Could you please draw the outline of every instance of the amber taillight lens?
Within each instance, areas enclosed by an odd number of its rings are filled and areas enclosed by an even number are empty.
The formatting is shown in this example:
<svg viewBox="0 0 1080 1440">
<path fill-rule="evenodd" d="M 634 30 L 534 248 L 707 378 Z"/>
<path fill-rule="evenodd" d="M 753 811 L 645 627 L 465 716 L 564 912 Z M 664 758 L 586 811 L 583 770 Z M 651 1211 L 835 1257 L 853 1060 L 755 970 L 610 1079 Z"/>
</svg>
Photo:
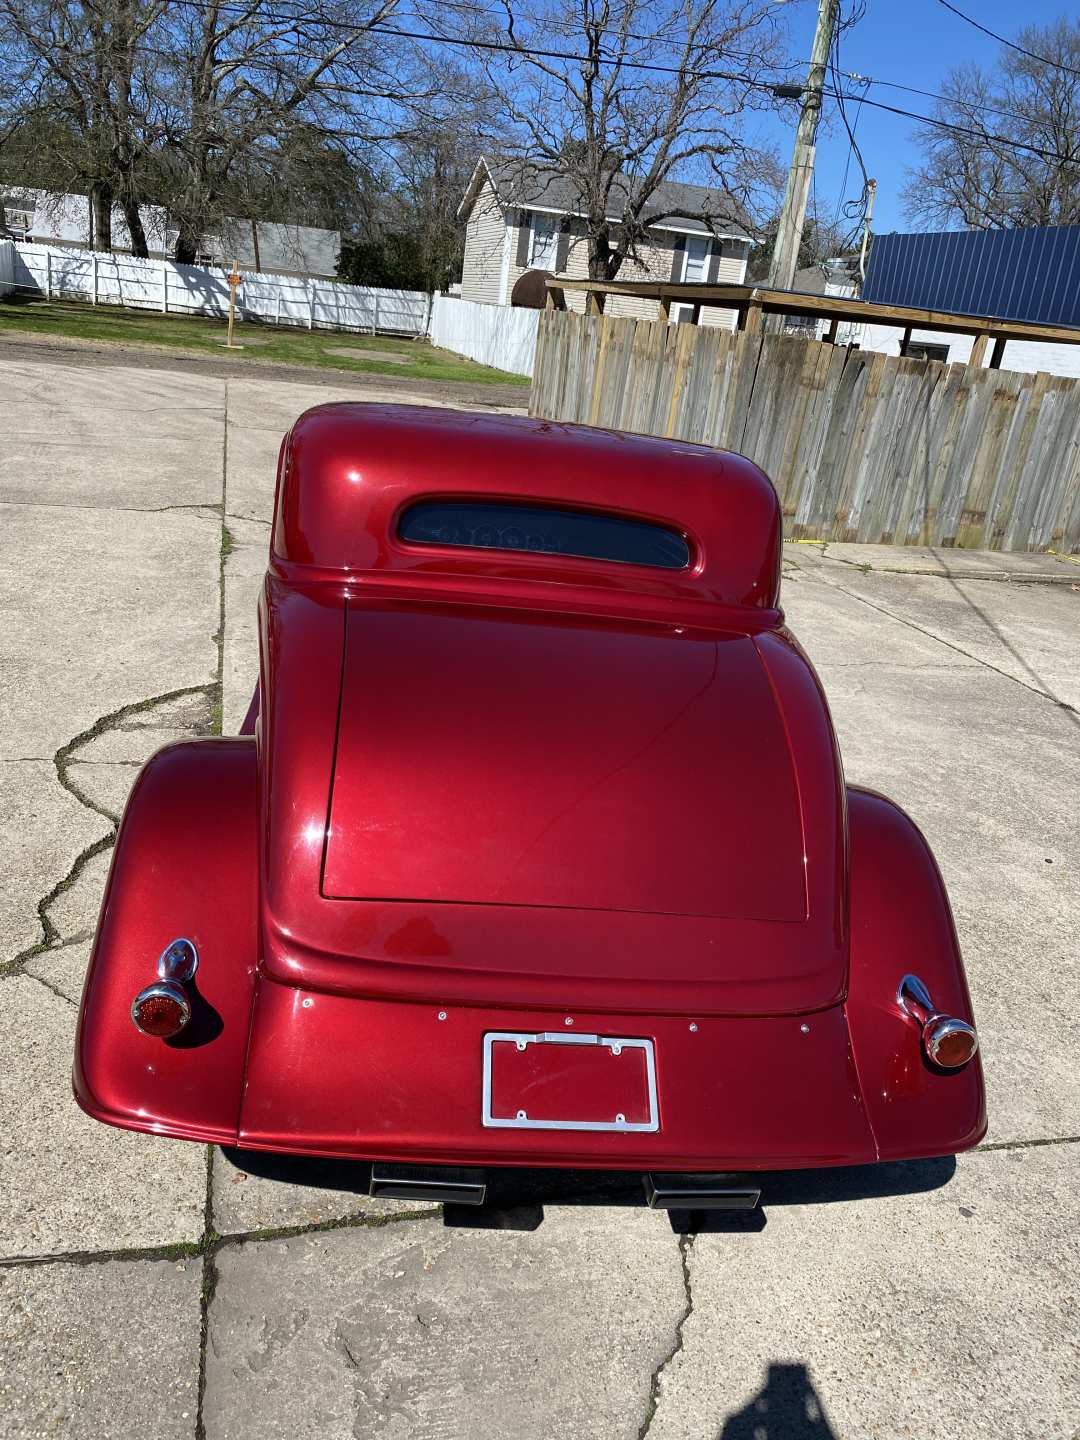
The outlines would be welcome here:
<svg viewBox="0 0 1080 1440">
<path fill-rule="evenodd" d="M 190 1001 L 180 985 L 170 982 L 159 982 L 140 992 L 132 1003 L 131 1014 L 133 1022 L 142 1033 L 157 1038 L 170 1038 L 180 1033 L 189 1022 L 191 1014 Z"/>
</svg>

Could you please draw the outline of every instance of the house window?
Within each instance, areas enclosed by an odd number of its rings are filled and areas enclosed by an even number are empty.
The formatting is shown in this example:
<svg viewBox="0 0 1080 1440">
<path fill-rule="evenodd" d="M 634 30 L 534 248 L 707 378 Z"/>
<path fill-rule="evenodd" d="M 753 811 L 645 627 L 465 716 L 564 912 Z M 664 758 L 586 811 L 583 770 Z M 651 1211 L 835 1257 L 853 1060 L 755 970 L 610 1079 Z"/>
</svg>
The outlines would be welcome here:
<svg viewBox="0 0 1080 1440">
<path fill-rule="evenodd" d="M 532 231 L 529 258 L 530 268 L 555 271 L 557 232 L 557 221 L 556 217 L 534 213 L 532 217 Z"/>
<path fill-rule="evenodd" d="M 685 244 L 683 279 L 683 283 L 706 283 L 711 242 L 708 237 L 698 236 L 688 236 Z"/>
</svg>

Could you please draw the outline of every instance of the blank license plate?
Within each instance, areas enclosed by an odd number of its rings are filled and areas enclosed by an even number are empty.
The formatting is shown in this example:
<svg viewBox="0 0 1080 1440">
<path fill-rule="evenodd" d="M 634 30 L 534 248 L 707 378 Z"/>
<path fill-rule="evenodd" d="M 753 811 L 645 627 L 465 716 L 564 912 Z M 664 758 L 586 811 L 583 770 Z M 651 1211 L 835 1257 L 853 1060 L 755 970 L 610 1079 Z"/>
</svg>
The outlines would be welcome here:
<svg viewBox="0 0 1080 1440">
<path fill-rule="evenodd" d="M 483 1126 L 492 1127 L 598 1131 L 655 1131 L 659 1129 L 653 1042 L 649 1039 L 551 1033 L 490 1032 L 484 1036 L 483 1067 Z"/>
</svg>

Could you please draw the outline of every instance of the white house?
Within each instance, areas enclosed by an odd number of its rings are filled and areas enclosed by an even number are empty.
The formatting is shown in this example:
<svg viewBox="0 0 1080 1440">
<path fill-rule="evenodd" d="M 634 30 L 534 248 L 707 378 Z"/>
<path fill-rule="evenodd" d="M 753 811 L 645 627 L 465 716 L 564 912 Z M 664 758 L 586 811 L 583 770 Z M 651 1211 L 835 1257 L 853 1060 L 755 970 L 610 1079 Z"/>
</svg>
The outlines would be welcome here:
<svg viewBox="0 0 1080 1440">
<path fill-rule="evenodd" d="M 581 203 L 572 180 L 560 172 L 525 161 L 480 156 L 458 212 L 467 225 L 461 294 L 462 299 L 509 306 L 515 282 L 528 270 L 543 270 L 567 279 L 588 279 L 588 252 Z M 647 240 L 639 245 L 637 258 L 624 260 L 618 279 L 742 284 L 751 242 L 748 223 L 726 195 L 700 186 L 667 182 L 659 187 L 650 208 L 657 218 L 649 227 Z M 653 319 L 659 315 L 657 301 L 610 295 L 604 307 L 607 314 Z M 734 325 L 734 312 L 717 307 L 700 307 L 699 323 Z M 617 223 L 626 193 L 626 183 L 618 178 L 612 188 L 610 220 Z M 672 306 L 672 321 L 693 319 L 694 307 L 687 303 Z M 566 300 L 570 308 L 583 309 L 584 295 L 567 291 Z M 708 216 L 708 220 L 666 214 L 673 210 Z"/>
</svg>

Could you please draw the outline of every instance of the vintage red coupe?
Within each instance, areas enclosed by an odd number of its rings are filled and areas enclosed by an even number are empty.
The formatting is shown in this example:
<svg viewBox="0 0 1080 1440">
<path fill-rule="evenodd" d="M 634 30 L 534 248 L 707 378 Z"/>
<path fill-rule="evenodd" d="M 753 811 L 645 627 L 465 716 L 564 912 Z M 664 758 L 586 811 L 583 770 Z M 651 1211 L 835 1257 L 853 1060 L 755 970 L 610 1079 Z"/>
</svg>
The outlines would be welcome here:
<svg viewBox="0 0 1080 1440">
<path fill-rule="evenodd" d="M 406 407 L 338 403 L 303 414 L 282 443 L 269 567 L 260 607 L 261 679 L 243 736 L 169 745 L 148 761 L 131 794 L 118 839 L 80 1013 L 74 1091 L 89 1114 L 120 1127 L 256 1150 L 369 1159 L 377 1192 L 482 1199 L 484 1166 L 640 1171 L 653 1204 L 753 1204 L 767 1171 L 952 1154 L 977 1143 L 986 1130 L 983 1085 L 971 1008 L 947 898 L 930 849 L 910 819 L 885 797 L 845 783 L 824 693 L 778 608 L 782 518 L 771 482 L 748 460 L 695 445 L 532 420 Z"/>
</svg>

